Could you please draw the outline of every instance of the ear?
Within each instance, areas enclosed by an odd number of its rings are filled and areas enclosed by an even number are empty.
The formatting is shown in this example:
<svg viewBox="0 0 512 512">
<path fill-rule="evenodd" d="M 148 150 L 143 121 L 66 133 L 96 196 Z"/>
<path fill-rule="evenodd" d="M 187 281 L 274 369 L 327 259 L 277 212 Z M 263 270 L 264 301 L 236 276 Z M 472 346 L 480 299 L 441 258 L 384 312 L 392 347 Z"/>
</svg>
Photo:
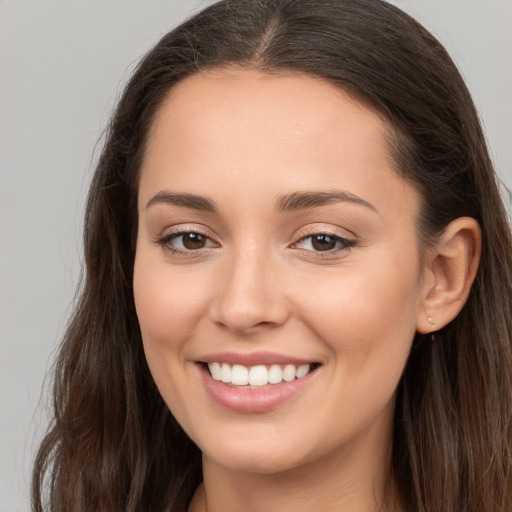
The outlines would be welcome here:
<svg viewBox="0 0 512 512">
<path fill-rule="evenodd" d="M 416 326 L 417 332 L 424 334 L 441 329 L 456 317 L 466 302 L 473 282 L 475 278 L 481 254 L 481 231 L 478 223 L 474 218 L 462 217 L 454 220 L 446 228 L 436 246 L 428 250 L 427 260 L 424 271 L 424 284 L 422 302 L 418 312 L 418 316 Z"/>
</svg>

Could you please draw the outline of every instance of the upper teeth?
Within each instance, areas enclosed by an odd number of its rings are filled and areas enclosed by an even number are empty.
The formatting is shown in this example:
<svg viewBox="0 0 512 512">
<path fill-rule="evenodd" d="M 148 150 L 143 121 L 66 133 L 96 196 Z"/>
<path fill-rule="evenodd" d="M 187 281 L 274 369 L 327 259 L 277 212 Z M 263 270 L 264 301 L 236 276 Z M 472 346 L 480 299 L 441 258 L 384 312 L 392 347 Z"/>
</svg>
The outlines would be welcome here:
<svg viewBox="0 0 512 512">
<path fill-rule="evenodd" d="M 213 379 L 239 386 L 251 386 L 258 387 L 270 384 L 277 384 L 283 381 L 289 382 L 297 378 L 304 377 L 310 370 L 310 365 L 306 364 L 298 366 L 292 364 L 288 364 L 283 366 L 275 364 L 269 366 L 263 365 L 248 367 L 238 364 L 232 365 L 225 363 L 212 362 L 207 364 Z"/>
</svg>

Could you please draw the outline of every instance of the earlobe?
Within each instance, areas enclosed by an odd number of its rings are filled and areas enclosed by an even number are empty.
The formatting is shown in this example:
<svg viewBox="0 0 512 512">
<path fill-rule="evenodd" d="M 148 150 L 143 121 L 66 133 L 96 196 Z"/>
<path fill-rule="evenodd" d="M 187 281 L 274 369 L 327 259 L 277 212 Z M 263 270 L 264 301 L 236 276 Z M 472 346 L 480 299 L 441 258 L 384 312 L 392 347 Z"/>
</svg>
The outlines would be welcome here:
<svg viewBox="0 0 512 512">
<path fill-rule="evenodd" d="M 462 217 L 454 220 L 446 228 L 436 246 L 431 249 L 428 257 L 422 303 L 417 320 L 417 331 L 424 334 L 439 330 L 455 318 L 466 302 L 473 282 L 475 278 L 481 254 L 481 231 L 478 223 L 474 218 Z"/>
</svg>

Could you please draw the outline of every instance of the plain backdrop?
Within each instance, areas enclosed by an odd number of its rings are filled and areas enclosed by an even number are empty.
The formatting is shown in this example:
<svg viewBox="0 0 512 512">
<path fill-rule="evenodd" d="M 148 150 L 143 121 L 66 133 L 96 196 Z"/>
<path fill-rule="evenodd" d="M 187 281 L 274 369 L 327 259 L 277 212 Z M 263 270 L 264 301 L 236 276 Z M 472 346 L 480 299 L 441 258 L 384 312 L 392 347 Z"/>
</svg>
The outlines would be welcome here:
<svg viewBox="0 0 512 512">
<path fill-rule="evenodd" d="M 35 450 L 46 424 L 47 392 L 42 393 L 43 384 L 67 320 L 79 276 L 81 261 L 81 222 L 86 191 L 99 150 L 96 144 L 122 86 L 137 60 L 172 26 L 211 1 L 185 0 L 60 0 L 0 0 L 0 512 L 29 511 L 30 468 Z M 497 170 L 508 185 L 512 186 L 512 97 L 512 0 L 394 0 L 397 4 L 417 18 L 446 45 L 465 77 L 481 115 Z"/>
</svg>

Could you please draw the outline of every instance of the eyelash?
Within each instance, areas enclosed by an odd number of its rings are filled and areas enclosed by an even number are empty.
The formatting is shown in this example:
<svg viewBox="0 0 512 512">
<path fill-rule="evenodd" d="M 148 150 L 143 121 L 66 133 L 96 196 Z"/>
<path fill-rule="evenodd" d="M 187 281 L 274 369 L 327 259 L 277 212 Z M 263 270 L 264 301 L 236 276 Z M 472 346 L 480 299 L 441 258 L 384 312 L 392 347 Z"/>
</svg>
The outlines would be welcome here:
<svg viewBox="0 0 512 512">
<path fill-rule="evenodd" d="M 178 239 L 186 235 L 191 234 L 199 235 L 205 238 L 207 242 L 210 241 L 211 243 L 211 238 L 204 233 L 196 229 L 184 229 L 177 232 L 168 234 L 154 241 L 159 245 L 166 251 L 178 256 L 190 256 L 194 255 L 200 251 L 209 250 L 209 247 L 201 248 L 196 250 L 190 249 L 181 249 L 176 247 L 172 245 L 173 240 Z"/>
<path fill-rule="evenodd" d="M 359 243 L 355 240 L 346 238 L 327 231 L 321 231 L 313 233 L 301 237 L 298 241 L 293 244 L 292 247 L 297 245 L 309 239 L 312 246 L 314 237 L 328 237 L 335 243 L 335 247 L 324 251 L 316 251 L 312 249 L 302 249 L 298 248 L 298 250 L 302 250 L 313 254 L 317 257 L 323 258 L 335 255 L 341 252 L 350 250 Z"/>
<path fill-rule="evenodd" d="M 312 241 L 314 237 L 324 236 L 331 239 L 337 247 L 323 251 L 317 251 L 310 249 L 296 248 L 299 250 L 315 255 L 315 257 L 323 258 L 335 255 L 343 251 L 348 251 L 359 244 L 356 240 L 346 238 L 327 231 L 319 231 L 300 237 L 298 241 L 293 243 L 290 247 L 294 248 L 299 244 L 309 239 Z M 213 247 L 204 247 L 196 249 L 181 249 L 172 245 L 173 240 L 178 239 L 186 235 L 191 234 L 198 235 L 205 238 L 207 242 L 212 240 L 208 235 L 196 229 L 182 230 L 177 232 L 168 234 L 155 240 L 155 242 L 159 245 L 166 251 L 178 256 L 195 256 L 201 251 L 209 250 Z"/>
</svg>

